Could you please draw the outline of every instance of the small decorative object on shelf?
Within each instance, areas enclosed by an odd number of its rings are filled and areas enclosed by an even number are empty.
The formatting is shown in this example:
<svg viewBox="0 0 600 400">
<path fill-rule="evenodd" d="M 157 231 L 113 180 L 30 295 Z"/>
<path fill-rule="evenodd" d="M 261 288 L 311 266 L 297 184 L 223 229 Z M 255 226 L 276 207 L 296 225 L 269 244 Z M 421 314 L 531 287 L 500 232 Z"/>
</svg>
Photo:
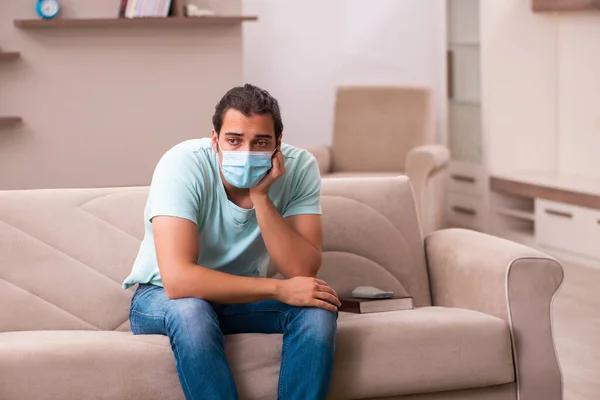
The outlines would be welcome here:
<svg viewBox="0 0 600 400">
<path fill-rule="evenodd" d="M 60 9 L 60 4 L 59 6 L 58 0 L 38 0 L 36 7 L 36 10 L 39 16 L 45 19 L 50 19 L 55 17 L 58 13 Z"/>
<path fill-rule="evenodd" d="M 187 17 L 197 17 L 214 16 L 215 14 L 214 10 L 200 8 L 196 5 L 192 4 L 187 4 L 185 7 Z"/>
</svg>

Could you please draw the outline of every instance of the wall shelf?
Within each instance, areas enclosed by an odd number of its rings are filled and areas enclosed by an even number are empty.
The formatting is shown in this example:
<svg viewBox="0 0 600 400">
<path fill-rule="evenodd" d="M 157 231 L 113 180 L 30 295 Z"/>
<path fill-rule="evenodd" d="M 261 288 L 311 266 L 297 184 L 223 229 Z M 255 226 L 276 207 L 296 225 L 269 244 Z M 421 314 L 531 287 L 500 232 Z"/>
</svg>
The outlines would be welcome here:
<svg viewBox="0 0 600 400">
<path fill-rule="evenodd" d="M 458 105 L 474 107 L 481 107 L 481 103 L 480 101 L 470 100 L 458 100 L 454 98 L 449 99 L 449 101 L 450 103 Z"/>
<path fill-rule="evenodd" d="M 525 173 L 510 175 L 492 176 L 490 182 L 490 187 L 492 191 L 510 195 L 514 195 L 527 198 L 539 198 L 600 210 L 600 180 L 566 174 L 562 174 L 537 172 L 538 173 Z"/>
<path fill-rule="evenodd" d="M 18 124 L 22 122 L 22 118 L 21 117 L 11 116 L 0 116 L 0 127 L 10 126 L 13 125 Z"/>
<path fill-rule="evenodd" d="M 449 47 L 480 47 L 480 43 L 477 41 L 472 40 L 474 41 L 449 41 L 448 43 Z"/>
<path fill-rule="evenodd" d="M 10 61 L 18 59 L 20 57 L 20 53 L 18 52 L 8 52 L 0 51 L 0 61 Z"/>
<path fill-rule="evenodd" d="M 538 12 L 572 11 L 591 10 L 600 10 L 600 1 L 596 0 L 532 0 L 532 7 L 533 11 Z"/>
<path fill-rule="evenodd" d="M 207 16 L 205 17 L 176 17 L 154 18 L 116 18 L 94 19 L 59 19 L 61 18 L 47 20 L 37 19 L 20 19 L 14 20 L 14 26 L 21 29 L 57 29 L 80 28 L 100 28 L 123 27 L 174 27 L 195 26 L 218 25 L 235 25 L 247 21 L 255 21 L 259 18 L 256 16 Z"/>
</svg>

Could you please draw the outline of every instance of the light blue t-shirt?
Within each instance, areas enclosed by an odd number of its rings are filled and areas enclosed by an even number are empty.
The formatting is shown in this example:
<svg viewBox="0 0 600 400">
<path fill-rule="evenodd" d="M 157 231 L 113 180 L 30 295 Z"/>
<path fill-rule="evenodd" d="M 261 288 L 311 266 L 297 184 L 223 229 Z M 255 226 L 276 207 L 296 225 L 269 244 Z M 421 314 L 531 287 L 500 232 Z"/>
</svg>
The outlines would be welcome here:
<svg viewBox="0 0 600 400">
<path fill-rule="evenodd" d="M 149 283 L 162 286 L 154 243 L 151 219 L 156 216 L 172 216 L 188 219 L 198 226 L 200 246 L 200 254 L 197 264 L 220 271 L 241 276 L 262 276 L 266 268 L 269 258 L 253 209 L 243 209 L 228 200 L 220 173 L 218 155 L 212 151 L 210 138 L 204 138 L 186 141 L 175 146 L 163 155 L 154 172 L 144 213 L 145 221 L 145 234 L 131 272 L 122 284 L 125 289 L 137 283 Z M 321 214 L 320 200 L 321 180 L 316 159 L 307 151 L 282 143 L 281 150 L 284 157 L 285 174 L 275 181 L 269 191 L 269 197 L 282 217 L 303 214 Z"/>
</svg>

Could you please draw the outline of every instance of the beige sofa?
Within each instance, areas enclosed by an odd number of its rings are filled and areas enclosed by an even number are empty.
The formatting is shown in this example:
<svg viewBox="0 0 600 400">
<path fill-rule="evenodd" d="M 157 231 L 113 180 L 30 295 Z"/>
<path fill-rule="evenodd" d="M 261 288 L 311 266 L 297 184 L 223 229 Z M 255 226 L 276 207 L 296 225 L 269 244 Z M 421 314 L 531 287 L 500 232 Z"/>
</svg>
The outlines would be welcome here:
<svg viewBox="0 0 600 400">
<path fill-rule="evenodd" d="M 368 284 L 414 296 L 417 310 L 361 315 L 340 313 L 331 399 L 466 399 L 509 400 L 560 400 L 562 385 L 552 337 L 551 314 L 552 299 L 563 278 L 562 267 L 553 259 L 530 248 L 467 230 L 441 230 L 422 240 L 410 186 L 406 177 L 387 178 L 327 179 L 323 185 L 324 258 L 320 276 L 330 282 L 341 294 L 347 294 L 355 285 Z M 168 338 L 160 335 L 134 336 L 128 328 L 128 310 L 132 292 L 121 289 L 120 283 L 129 272 L 143 234 L 142 217 L 148 188 L 114 188 L 13 191 L 0 191 L 0 400 L 134 399 L 145 400 L 183 400 Z M 246 334 L 227 336 L 226 348 L 242 399 L 275 399 L 280 357 L 281 335 Z"/>
<path fill-rule="evenodd" d="M 422 231 L 426 234 L 445 227 L 446 200 L 445 191 L 445 183 L 450 157 L 448 149 L 435 143 L 435 112 L 433 90 L 424 87 L 390 86 L 344 86 L 337 89 L 334 116 L 333 141 L 331 147 L 319 147 L 307 148 L 318 160 L 322 176 L 327 177 L 388 176 L 406 174 L 410 179 L 414 190 Z"/>
</svg>

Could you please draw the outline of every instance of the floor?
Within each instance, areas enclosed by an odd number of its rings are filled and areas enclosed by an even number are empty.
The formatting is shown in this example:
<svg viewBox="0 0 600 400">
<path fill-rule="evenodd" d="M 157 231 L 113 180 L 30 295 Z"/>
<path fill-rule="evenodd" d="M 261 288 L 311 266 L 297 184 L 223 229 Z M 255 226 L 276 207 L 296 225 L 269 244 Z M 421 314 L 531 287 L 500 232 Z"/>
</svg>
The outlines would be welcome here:
<svg viewBox="0 0 600 400">
<path fill-rule="evenodd" d="M 563 262 L 563 267 L 565 271 L 565 280 L 554 301 L 554 315 L 555 339 L 564 379 L 564 400 L 595 400 L 600 399 L 600 269 L 577 265 L 567 262 Z"/>
</svg>

